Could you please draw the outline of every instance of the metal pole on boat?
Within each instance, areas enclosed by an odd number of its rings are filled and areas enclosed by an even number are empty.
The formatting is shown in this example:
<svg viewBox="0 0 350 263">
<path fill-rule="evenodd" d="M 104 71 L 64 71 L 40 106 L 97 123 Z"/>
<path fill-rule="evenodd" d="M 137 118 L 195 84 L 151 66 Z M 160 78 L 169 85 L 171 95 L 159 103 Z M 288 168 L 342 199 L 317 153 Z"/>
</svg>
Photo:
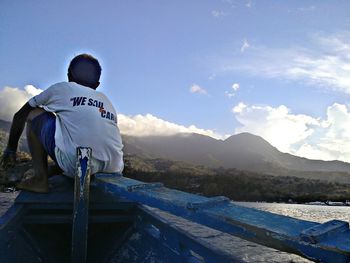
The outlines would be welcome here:
<svg viewBox="0 0 350 263">
<path fill-rule="evenodd" d="M 89 211 L 89 200 L 90 178 L 91 177 L 90 164 L 92 152 L 92 149 L 88 147 L 77 147 L 77 157 L 76 170 L 74 192 L 73 222 L 72 225 L 72 243 L 71 262 L 78 263 L 86 262 L 87 254 L 88 223 Z"/>
</svg>

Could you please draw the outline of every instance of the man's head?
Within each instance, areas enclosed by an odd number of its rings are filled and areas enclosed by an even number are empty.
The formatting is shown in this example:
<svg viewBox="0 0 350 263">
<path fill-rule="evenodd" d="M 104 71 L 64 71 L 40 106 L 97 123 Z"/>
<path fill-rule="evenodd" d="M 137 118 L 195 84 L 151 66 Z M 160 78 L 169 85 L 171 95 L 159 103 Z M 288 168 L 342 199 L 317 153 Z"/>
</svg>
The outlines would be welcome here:
<svg viewBox="0 0 350 263">
<path fill-rule="evenodd" d="M 91 88 L 95 89 L 99 86 L 100 82 L 99 81 L 101 73 L 101 67 L 97 59 L 92 56 L 88 54 L 80 54 L 72 59 L 69 66 L 68 71 L 68 80 Z"/>
</svg>

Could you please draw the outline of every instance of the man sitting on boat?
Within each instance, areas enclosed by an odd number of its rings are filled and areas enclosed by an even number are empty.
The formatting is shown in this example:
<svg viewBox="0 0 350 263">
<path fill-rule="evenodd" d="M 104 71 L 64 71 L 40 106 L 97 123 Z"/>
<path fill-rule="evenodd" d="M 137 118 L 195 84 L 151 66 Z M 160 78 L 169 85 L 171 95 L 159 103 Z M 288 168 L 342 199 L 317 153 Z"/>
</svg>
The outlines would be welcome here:
<svg viewBox="0 0 350 263">
<path fill-rule="evenodd" d="M 96 90 L 100 83 L 101 67 L 97 59 L 87 54 L 82 54 L 75 57 L 70 63 L 68 70 L 68 82 L 61 82 L 53 85 L 38 95 L 32 98 L 14 115 L 7 147 L 3 154 L 2 165 L 6 169 L 15 165 L 16 153 L 19 139 L 27 122 L 26 130 L 28 143 L 33 163 L 33 169 L 26 172 L 27 180 L 23 180 L 16 186 L 20 189 L 37 192 L 49 192 L 47 154 L 55 162 L 65 175 L 73 177 L 75 173 L 76 159 L 76 147 L 81 146 L 92 148 L 91 173 L 101 172 L 112 173 L 121 173 L 123 169 L 122 141 L 117 124 L 117 114 L 112 104 L 104 94 Z"/>
</svg>

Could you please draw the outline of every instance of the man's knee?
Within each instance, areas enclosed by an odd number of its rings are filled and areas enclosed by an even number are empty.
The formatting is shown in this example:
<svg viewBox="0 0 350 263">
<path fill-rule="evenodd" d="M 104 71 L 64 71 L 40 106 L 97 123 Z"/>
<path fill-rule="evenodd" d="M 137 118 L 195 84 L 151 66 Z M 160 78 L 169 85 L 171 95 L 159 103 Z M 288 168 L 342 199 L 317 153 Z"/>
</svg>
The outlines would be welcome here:
<svg viewBox="0 0 350 263">
<path fill-rule="evenodd" d="M 36 108 L 31 111 L 30 112 L 27 118 L 27 122 L 30 122 L 31 121 L 36 117 L 40 115 L 45 112 L 47 112 L 44 109 L 40 108 Z"/>
</svg>

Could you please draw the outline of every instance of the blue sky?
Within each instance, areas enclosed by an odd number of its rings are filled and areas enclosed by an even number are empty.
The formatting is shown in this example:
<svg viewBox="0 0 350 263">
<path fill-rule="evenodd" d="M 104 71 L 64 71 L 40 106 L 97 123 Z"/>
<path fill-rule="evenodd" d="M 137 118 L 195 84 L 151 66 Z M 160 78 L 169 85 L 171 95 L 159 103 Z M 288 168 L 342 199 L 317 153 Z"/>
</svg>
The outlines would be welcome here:
<svg viewBox="0 0 350 263">
<path fill-rule="evenodd" d="M 29 96 L 35 94 L 29 90 L 46 88 L 52 84 L 66 79 L 66 68 L 71 58 L 82 52 L 92 53 L 100 60 L 103 70 L 101 90 L 108 95 L 120 114 L 121 131 L 136 135 L 193 131 L 219 138 L 246 131 L 262 136 L 282 151 L 312 158 L 350 160 L 350 129 L 343 125 L 349 120 L 350 62 L 350 1 L 344 1 L 192 1 L 24 1 L 20 2 L 4 0 L 0 2 L 0 101 L 4 104 L 1 117 L 5 118 Z"/>
</svg>

